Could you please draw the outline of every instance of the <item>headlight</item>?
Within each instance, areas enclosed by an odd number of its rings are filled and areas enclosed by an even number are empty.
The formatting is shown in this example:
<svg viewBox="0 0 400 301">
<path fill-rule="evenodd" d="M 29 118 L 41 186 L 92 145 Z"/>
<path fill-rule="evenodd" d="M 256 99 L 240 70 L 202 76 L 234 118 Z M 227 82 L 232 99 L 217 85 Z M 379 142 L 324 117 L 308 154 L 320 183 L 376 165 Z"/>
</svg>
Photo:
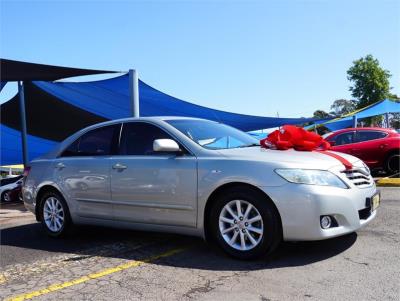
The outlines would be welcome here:
<svg viewBox="0 0 400 301">
<path fill-rule="evenodd" d="M 275 172 L 283 178 L 289 182 L 293 183 L 302 184 L 317 185 L 326 186 L 330 186 L 342 188 L 348 188 L 346 184 L 338 177 L 332 173 L 328 171 L 318 170 L 296 169 L 276 169 Z"/>
</svg>

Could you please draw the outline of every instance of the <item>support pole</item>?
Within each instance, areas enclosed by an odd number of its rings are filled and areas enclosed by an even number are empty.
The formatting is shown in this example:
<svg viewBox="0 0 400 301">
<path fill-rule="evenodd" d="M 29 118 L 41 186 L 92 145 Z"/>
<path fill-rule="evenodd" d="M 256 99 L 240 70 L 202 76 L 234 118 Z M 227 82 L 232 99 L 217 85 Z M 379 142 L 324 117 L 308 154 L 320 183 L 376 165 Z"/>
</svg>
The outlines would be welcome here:
<svg viewBox="0 0 400 301">
<path fill-rule="evenodd" d="M 389 114 L 387 113 L 385 113 L 385 120 L 386 128 L 389 128 L 390 127 L 389 120 Z"/>
<path fill-rule="evenodd" d="M 24 86 L 22 81 L 18 82 L 19 101 L 20 109 L 21 129 L 22 154 L 23 162 L 24 167 L 26 167 L 29 162 L 28 154 L 27 135 L 26 116 L 25 107 Z"/>
<path fill-rule="evenodd" d="M 140 117 L 139 98 L 139 86 L 138 73 L 135 69 L 130 69 L 129 72 L 129 82 L 130 100 L 132 112 L 132 117 L 136 118 Z"/>
<path fill-rule="evenodd" d="M 357 128 L 357 116 L 355 115 L 353 115 L 353 128 Z"/>
</svg>

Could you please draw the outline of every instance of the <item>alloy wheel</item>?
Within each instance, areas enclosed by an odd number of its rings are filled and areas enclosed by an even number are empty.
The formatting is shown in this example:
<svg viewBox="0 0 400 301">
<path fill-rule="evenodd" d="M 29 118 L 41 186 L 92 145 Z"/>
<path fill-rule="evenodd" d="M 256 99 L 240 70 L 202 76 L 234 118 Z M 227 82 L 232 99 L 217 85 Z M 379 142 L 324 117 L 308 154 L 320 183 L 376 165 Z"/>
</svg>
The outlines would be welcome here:
<svg viewBox="0 0 400 301">
<path fill-rule="evenodd" d="M 228 245 L 235 249 L 242 251 L 247 251 L 256 247 L 262 239 L 264 231 L 264 227 L 262 217 L 260 213 L 255 206 L 244 200 L 232 200 L 223 207 L 219 216 L 219 226 L 220 234 Z"/>
<path fill-rule="evenodd" d="M 58 232 L 62 229 L 63 225 L 64 225 L 65 215 L 63 207 L 61 203 L 57 198 L 53 197 L 49 197 L 48 200 L 47 198 L 43 207 L 43 217 L 46 225 L 49 230 L 53 232 Z"/>
<path fill-rule="evenodd" d="M 3 198 L 5 202 L 10 202 L 11 200 L 10 193 L 9 192 L 5 192 Z"/>
<path fill-rule="evenodd" d="M 400 159 L 400 155 L 393 155 L 389 158 L 388 165 L 388 169 L 393 173 L 397 172 L 399 171 Z"/>
</svg>

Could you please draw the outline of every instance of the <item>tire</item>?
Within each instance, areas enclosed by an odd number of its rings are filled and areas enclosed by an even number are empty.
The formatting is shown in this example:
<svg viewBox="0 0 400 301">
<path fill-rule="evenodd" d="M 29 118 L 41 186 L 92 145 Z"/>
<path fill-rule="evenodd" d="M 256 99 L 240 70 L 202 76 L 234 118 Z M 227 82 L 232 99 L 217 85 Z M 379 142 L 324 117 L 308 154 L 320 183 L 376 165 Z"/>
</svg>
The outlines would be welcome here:
<svg viewBox="0 0 400 301">
<path fill-rule="evenodd" d="M 52 237 L 60 237 L 64 236 L 68 233 L 70 229 L 72 224 L 69 211 L 67 204 L 62 196 L 58 193 L 52 191 L 44 193 L 40 200 L 40 211 L 39 211 L 41 223 L 47 234 Z"/>
<path fill-rule="evenodd" d="M 385 170 L 387 174 L 391 175 L 399 172 L 400 168 L 400 151 L 396 151 L 398 152 L 391 153 L 387 158 L 385 162 Z"/>
<path fill-rule="evenodd" d="M 262 193 L 247 187 L 239 186 L 223 192 L 217 196 L 210 212 L 209 221 L 209 233 L 212 239 L 223 251 L 236 258 L 243 260 L 249 260 L 272 254 L 281 242 L 282 238 L 281 222 L 277 211 L 268 198 Z M 237 201 L 240 202 L 241 213 L 236 220 L 229 211 L 228 206 L 233 214 L 237 216 Z M 246 219 L 246 214 L 249 204 L 252 206 Z M 231 223 L 232 219 L 234 223 Z"/>
<path fill-rule="evenodd" d="M 1 195 L 1 202 L 10 202 L 11 200 L 10 191 L 8 190 L 6 191 L 4 191 Z"/>
</svg>

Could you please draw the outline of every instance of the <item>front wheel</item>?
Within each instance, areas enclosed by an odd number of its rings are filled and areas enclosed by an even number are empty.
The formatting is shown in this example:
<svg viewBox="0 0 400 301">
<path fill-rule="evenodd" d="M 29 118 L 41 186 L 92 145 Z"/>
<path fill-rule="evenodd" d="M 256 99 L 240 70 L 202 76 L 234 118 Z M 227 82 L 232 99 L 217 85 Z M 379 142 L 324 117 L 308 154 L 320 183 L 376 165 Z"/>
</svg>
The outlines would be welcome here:
<svg viewBox="0 0 400 301">
<path fill-rule="evenodd" d="M 233 256 L 240 259 L 252 259 L 272 253 L 280 243 L 282 237 L 281 232 L 280 220 L 277 211 L 266 196 L 260 192 L 250 189 L 238 187 L 222 194 L 216 199 L 210 215 L 210 233 L 214 240 L 224 251 Z"/>
<path fill-rule="evenodd" d="M 41 199 L 41 222 L 47 233 L 49 235 L 53 237 L 59 237 L 65 235 L 65 234 L 70 226 L 71 222 L 68 207 L 65 201 L 61 195 L 57 193 L 53 192 L 45 193 Z"/>
</svg>

